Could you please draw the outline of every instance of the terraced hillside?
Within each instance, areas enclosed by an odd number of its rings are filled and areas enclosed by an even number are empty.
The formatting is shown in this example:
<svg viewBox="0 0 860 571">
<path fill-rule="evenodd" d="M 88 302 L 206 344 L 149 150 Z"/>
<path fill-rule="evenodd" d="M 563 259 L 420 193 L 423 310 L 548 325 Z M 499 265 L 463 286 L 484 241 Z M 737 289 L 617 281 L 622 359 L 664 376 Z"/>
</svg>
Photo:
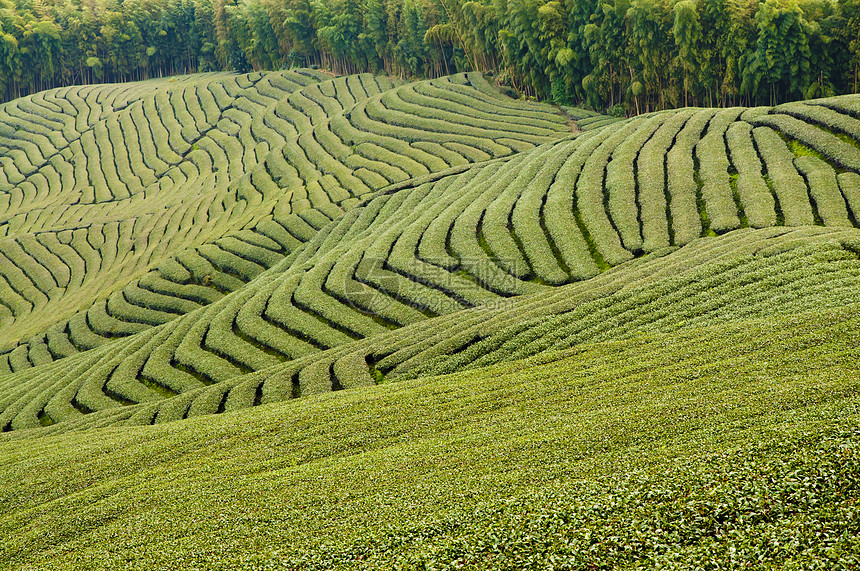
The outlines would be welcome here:
<svg viewBox="0 0 860 571">
<path fill-rule="evenodd" d="M 100 346 L 114 338 L 132 335 L 222 298 L 276 263 L 366 195 L 398 183 L 520 151 L 570 132 L 569 121 L 550 107 L 514 103 L 498 95 L 478 74 L 397 87 L 387 78 L 362 75 L 335 79 L 318 72 L 304 71 L 244 75 L 210 74 L 132 84 L 65 88 L 10 102 L 0 110 L 0 346 L 6 347 L 0 360 L 0 370 L 15 371 Z"/>
<path fill-rule="evenodd" d="M 369 75 L 334 79 L 300 71 L 248 76 L 208 76 L 122 87 L 88 88 L 94 96 L 61 89 L 7 105 L 8 124 L 24 124 L 22 109 L 46 101 L 87 101 L 87 116 L 55 113 L 55 131 L 8 135 L 6 157 L 9 204 L 3 244 L 6 321 L 1 333 L 17 345 L 3 355 L 7 371 L 0 379 L 0 425 L 6 431 L 52 425 L 38 434 L 117 423 L 147 424 L 230 410 L 405 376 L 449 372 L 595 341 L 626 338 L 646 331 L 687 328 L 749 316 L 856 303 L 860 199 L 860 97 L 841 97 L 769 108 L 691 109 L 657 113 L 582 131 L 554 108 L 506 100 L 477 74 L 397 86 Z M 68 176 L 25 203 L 23 191 L 62 167 L 69 155 Z M 71 142 L 48 148 L 50 135 Z M 100 133 L 99 145 L 83 146 Z"/>
<path fill-rule="evenodd" d="M 207 74 L 132 84 L 65 88 L 6 103 L 0 112 L 0 355 L 0 569 L 291 568 L 477 568 L 615 568 L 649 561 L 657 568 L 682 568 L 689 561 L 791 562 L 798 569 L 856 563 L 858 316 L 860 300 L 860 95 L 765 108 L 683 109 L 624 119 L 505 98 L 479 73 L 411 83 L 368 75 L 335 78 L 309 69 L 262 74 Z M 559 486 L 547 497 L 536 487 Z"/>
<path fill-rule="evenodd" d="M 860 332 L 856 306 L 758 319 L 586 345 L 526 360 L 450 375 L 367 387 L 154 426 L 116 427 L 0 443 L 0 568 L 53 570 L 202 569 L 441 569 L 605 568 L 686 569 L 730 563 L 738 568 L 853 568 L 858 557 L 857 514 L 860 465 L 858 344 Z"/>
</svg>

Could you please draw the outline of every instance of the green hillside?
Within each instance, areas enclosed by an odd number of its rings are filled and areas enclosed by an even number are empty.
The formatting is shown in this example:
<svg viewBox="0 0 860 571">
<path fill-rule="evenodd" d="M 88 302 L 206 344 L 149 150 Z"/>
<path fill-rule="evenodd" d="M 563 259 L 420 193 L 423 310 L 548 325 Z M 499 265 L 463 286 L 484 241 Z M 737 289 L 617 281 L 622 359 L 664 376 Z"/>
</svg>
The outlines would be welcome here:
<svg viewBox="0 0 860 571">
<path fill-rule="evenodd" d="M 667 567 L 721 554 L 734 545 L 708 519 L 675 521 L 671 538 L 635 537 L 637 522 L 683 510 L 673 494 L 706 494 L 708 470 L 724 471 L 728 496 L 761 470 L 823 470 L 843 452 L 854 459 L 860 290 L 860 96 L 844 96 L 765 108 L 679 109 L 622 120 L 503 97 L 480 73 L 407 83 L 368 74 L 335 78 L 307 69 L 261 74 L 206 74 L 126 84 L 56 89 L 0 105 L 0 437 L 0 521 L 9 568 L 135 567 L 262 568 L 280 561 L 285 568 L 379 565 L 448 568 L 458 560 L 477 568 L 524 568 L 527 555 L 559 556 L 554 565 L 582 568 L 582 536 L 561 545 L 553 505 L 596 535 L 595 566 Z M 781 538 L 768 548 L 753 545 L 763 528 L 784 535 L 781 518 L 812 527 L 796 564 L 850 555 L 856 481 L 827 472 L 815 488 L 787 495 L 785 511 L 739 506 L 730 532 L 751 542 L 738 561 L 787 558 Z M 619 486 L 648 509 L 590 500 Z M 501 541 L 526 542 L 510 552 L 488 541 L 483 529 L 495 529 Z M 755 494 L 783 493 L 776 477 Z M 603 552 L 608 537 L 628 548 Z"/>
<path fill-rule="evenodd" d="M 582 568 L 583 561 L 605 568 L 694 568 L 683 563 L 725 562 L 733 554 L 734 568 L 772 564 L 803 570 L 827 560 L 840 570 L 857 563 L 858 431 L 858 321 L 856 311 L 842 309 L 744 321 L 685 332 L 644 335 L 456 375 L 385 384 L 150 427 L 109 428 L 4 443 L 0 449 L 3 476 L 0 555 L 9 569 L 214 569 L 449 568 L 460 558 L 471 568 Z"/>
<path fill-rule="evenodd" d="M 477 74 L 429 82 L 393 89 L 392 81 L 367 74 L 337 79 L 312 71 L 244 75 L 212 74 L 130 84 L 65 88 L 0 105 L 0 163 L 0 228 L 5 283 L 0 283 L 0 344 L 21 347 L 4 359 L 11 370 L 50 361 L 162 323 L 240 288 L 370 193 L 413 178 L 520 151 L 570 132 L 570 121 L 552 108 L 504 100 Z M 488 106 L 490 113 L 468 110 Z"/>
</svg>

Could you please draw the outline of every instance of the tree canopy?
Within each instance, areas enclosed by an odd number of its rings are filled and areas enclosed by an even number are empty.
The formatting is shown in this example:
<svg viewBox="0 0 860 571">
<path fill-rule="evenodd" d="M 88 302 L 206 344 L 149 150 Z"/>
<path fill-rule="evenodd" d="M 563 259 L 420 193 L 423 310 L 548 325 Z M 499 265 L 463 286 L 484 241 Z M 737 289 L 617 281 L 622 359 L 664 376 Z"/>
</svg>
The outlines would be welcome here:
<svg viewBox="0 0 860 571">
<path fill-rule="evenodd" d="M 0 0 L 0 90 L 5 99 L 52 87 L 71 84 L 122 81 L 200 71 L 276 69 L 293 66 L 319 66 L 340 73 L 372 71 L 407 77 L 433 77 L 471 69 L 496 73 L 497 80 L 522 94 L 562 104 L 584 104 L 598 110 L 625 110 L 628 114 L 687 105 L 757 105 L 857 91 L 860 66 L 860 2 L 853 0 L 171 0 Z"/>
</svg>

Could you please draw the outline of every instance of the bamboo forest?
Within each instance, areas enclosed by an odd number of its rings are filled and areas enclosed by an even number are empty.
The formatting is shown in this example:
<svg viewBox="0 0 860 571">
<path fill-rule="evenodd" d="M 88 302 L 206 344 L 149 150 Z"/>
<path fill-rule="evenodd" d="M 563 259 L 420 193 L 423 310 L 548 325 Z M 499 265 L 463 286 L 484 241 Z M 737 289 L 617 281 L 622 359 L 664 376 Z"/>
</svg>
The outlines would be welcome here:
<svg viewBox="0 0 860 571">
<path fill-rule="evenodd" d="M 7 100 L 57 86 L 136 80 L 205 71 L 257 71 L 316 66 L 340 74 L 375 72 L 407 78 L 433 78 L 470 70 L 494 74 L 496 83 L 511 89 L 511 94 L 566 105 L 577 105 L 619 116 L 685 106 L 775 105 L 782 102 L 857 92 L 860 61 L 860 2 L 856 0 L 678 0 L 334 0 L 3 0 L 0 15 L 0 91 Z"/>
</svg>

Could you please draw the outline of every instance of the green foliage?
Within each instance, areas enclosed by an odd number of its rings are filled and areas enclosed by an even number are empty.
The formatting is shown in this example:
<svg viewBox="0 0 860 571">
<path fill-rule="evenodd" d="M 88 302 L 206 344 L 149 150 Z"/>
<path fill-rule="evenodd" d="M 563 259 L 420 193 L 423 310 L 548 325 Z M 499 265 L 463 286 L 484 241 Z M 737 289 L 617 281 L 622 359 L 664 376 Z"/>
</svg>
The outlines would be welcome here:
<svg viewBox="0 0 860 571">
<path fill-rule="evenodd" d="M 776 103 L 779 94 L 792 98 L 802 97 L 807 90 L 810 82 L 810 73 L 811 53 L 809 47 L 809 39 L 814 33 L 813 26 L 806 21 L 803 10 L 795 3 L 781 3 L 777 0 L 769 0 L 762 4 L 755 16 L 758 32 L 757 44 L 755 53 L 751 55 L 749 67 L 744 71 L 744 82 L 741 89 L 745 87 L 752 93 L 763 92 L 768 94 L 771 103 Z"/>
<path fill-rule="evenodd" d="M 840 189 L 851 210 L 854 220 L 857 221 L 860 214 L 860 175 L 853 173 L 842 173 L 837 176 Z"/>
<path fill-rule="evenodd" d="M 735 229 L 741 226 L 741 221 L 738 215 L 738 208 L 733 196 L 731 181 L 728 171 L 730 165 L 726 147 L 726 131 L 731 123 L 741 112 L 737 109 L 728 109 L 717 113 L 711 121 L 705 133 L 695 147 L 695 154 L 699 163 L 699 176 L 702 181 L 701 193 L 711 228 L 717 233 Z"/>
<path fill-rule="evenodd" d="M 633 132 L 636 126 L 636 122 L 631 122 L 616 130 L 607 129 L 608 135 L 582 165 L 576 187 L 576 207 L 585 227 L 599 254 L 611 267 L 632 257 L 629 251 L 623 248 L 620 238 L 610 220 L 604 207 L 603 179 L 607 164 L 614 148 Z"/>
<path fill-rule="evenodd" d="M 398 526 L 379 534 L 370 534 L 347 547 L 330 545 L 323 551 L 307 552 L 290 563 L 301 569 L 347 566 L 361 560 L 365 569 L 393 565 L 406 569 L 433 568 L 457 561 L 476 569 L 510 569 L 551 566 L 563 569 L 598 568 L 637 563 L 646 558 L 662 569 L 685 568 L 694 561 L 703 568 L 718 568 L 727 559 L 738 566 L 770 564 L 793 568 L 827 564 L 846 569 L 857 563 L 853 524 L 856 515 L 850 505 L 857 488 L 858 432 L 847 425 L 821 428 L 785 441 L 767 440 L 750 444 L 736 451 L 715 454 L 697 462 L 684 462 L 667 472 L 634 471 L 586 484 L 573 485 L 481 505 L 471 513 L 439 518 L 415 527 Z"/>
<path fill-rule="evenodd" d="M 372 192 L 413 175 L 428 175 L 498 154 L 511 154 L 569 133 L 570 123 L 552 108 L 507 100 L 478 74 L 409 87 L 421 104 L 396 97 L 400 82 L 367 74 L 336 79 L 321 73 L 302 70 L 268 74 L 192 76 L 130 84 L 56 90 L 5 105 L 0 117 L 14 128 L 0 138 L 2 177 L 10 191 L 0 193 L 3 218 L 0 252 L 8 261 L 0 285 L 2 336 L 28 346 L 2 361 L 11 369 L 23 369 L 51 358 L 51 346 L 61 358 L 115 337 L 129 336 L 141 326 L 157 326 L 238 290 L 293 251 Z M 400 126 L 358 118 L 371 98 L 384 115 L 387 104 L 399 112 Z M 99 298 L 110 302 L 93 324 L 75 317 L 74 334 L 62 332 L 71 315 L 84 313 Z M 39 339 L 53 325 L 60 325 L 47 346 Z M 128 325 L 113 324 L 103 314 Z M 422 129 L 432 120 L 432 133 Z"/>
<path fill-rule="evenodd" d="M 764 127 L 759 127 L 753 130 L 753 136 L 758 150 L 763 160 L 764 169 L 767 171 L 769 184 L 771 184 L 779 204 L 779 209 L 785 224 L 789 226 L 800 226 L 814 223 L 814 219 L 807 186 L 802 177 L 792 168 L 794 156 L 788 148 L 786 144 L 775 130 Z"/>
<path fill-rule="evenodd" d="M 825 162 L 815 157 L 806 156 L 795 159 L 795 164 L 798 170 L 805 178 L 810 191 L 811 198 L 814 202 L 816 213 L 824 223 L 830 226 L 838 226 L 851 227 L 852 225 L 849 219 L 845 201 L 841 193 L 838 185 L 835 171 Z"/>
<path fill-rule="evenodd" d="M 19 566 L 73 566 L 78 555 L 105 568 L 129 565 L 207 567 L 218 552 L 232 569 L 287 562 L 293 566 L 463 564 L 521 568 L 525 558 L 593 556 L 605 566 L 635 564 L 648 557 L 667 568 L 726 555 L 785 559 L 781 546 L 753 544 L 761 537 L 804 537 L 797 565 L 851 552 L 846 514 L 830 483 L 785 496 L 780 477 L 761 483 L 755 475 L 809 472 L 819 484 L 835 465 L 826 436 L 814 441 L 803 464 L 783 462 L 785 449 L 735 452 L 738 444 L 797 430 L 856 411 L 858 177 L 853 170 L 855 98 L 834 98 L 796 106 L 666 111 L 628 119 L 576 112 L 582 131 L 549 106 L 506 99 L 478 72 L 407 85 L 365 75 L 334 79 L 308 70 L 273 74 L 215 75 L 49 92 L 5 106 L 0 135 L 0 320 L 5 349 L 0 358 L 0 442 L 7 511 L 0 510 L 3 560 Z M 333 9 L 325 17 L 327 49 L 346 36 L 381 59 L 392 55 Z M 708 37 L 712 10 L 685 4 L 673 13 L 690 52 Z M 583 19 L 588 7 L 552 3 L 533 7 L 546 34 Z M 544 78 L 552 89 L 579 75 L 585 60 L 556 43 L 543 56 L 566 67 Z M 660 5 L 603 7 L 604 26 L 631 8 L 644 39 Z M 452 30 L 446 49 L 480 67 L 483 47 Z M 680 100 L 679 82 L 659 94 L 643 83 L 638 105 Z M 651 80 L 660 82 L 662 55 L 640 46 Z M 703 464 L 671 464 L 670 459 L 700 450 L 715 451 Z M 488 23 L 493 10 L 477 4 L 463 9 L 465 20 Z M 50 487 L 23 457 L 39 452 L 41 469 L 59 474 Z M 265 28 L 264 18 L 250 6 L 226 7 L 229 22 L 244 12 Z M 51 447 L 16 448 L 18 439 L 50 435 Z M 258 548 L 263 535 L 289 547 L 277 553 Z M 609 477 L 632 458 L 643 472 Z M 554 482 L 565 492 L 540 496 L 533 489 Z M 263 62 L 263 52 L 242 49 L 246 61 Z M 603 475 L 586 490 L 570 480 Z M 181 470 L 159 464 L 182 457 Z M 168 546 L 141 554 L 135 545 Z M 106 536 L 119 548 L 103 551 Z M 239 48 L 226 42 L 223 58 Z"/>
<path fill-rule="evenodd" d="M 842 167 L 854 170 L 860 169 L 860 150 L 854 144 L 844 141 L 829 131 L 817 127 L 811 128 L 803 121 L 788 115 L 775 114 L 762 116 L 756 119 L 755 124 L 769 126 L 782 132 L 788 137 L 795 139 L 820 153 L 829 160 L 833 161 Z"/>
<path fill-rule="evenodd" d="M 832 311 L 778 320 L 770 318 L 679 335 L 655 335 L 451 376 L 365 388 L 178 423 L 56 435 L 47 450 L 38 440 L 6 438 L 0 445 L 4 490 L 10 500 L 0 514 L 4 561 L 19 567 L 77 568 L 82 556 L 105 569 L 127 568 L 130 559 L 142 566 L 256 569 L 279 565 L 311 569 L 415 567 L 422 563 L 455 564 L 461 560 L 491 568 L 522 568 L 529 558 L 543 566 L 553 558 L 591 556 L 594 563 L 617 566 L 652 556 L 662 568 L 724 561 L 732 552 L 739 565 L 756 556 L 799 567 L 853 565 L 857 450 L 856 418 L 855 321 L 846 312 Z M 161 414 L 144 405 L 134 417 L 119 409 L 112 418 L 129 424 Z M 254 401 L 256 382 L 234 386 L 244 399 Z M 732 364 L 731 375 L 712 365 L 715 355 Z M 170 415 L 195 408 L 178 400 Z M 219 401 L 217 391 L 206 390 L 207 402 Z M 120 515 L 149 525 L 130 527 Z"/>
<path fill-rule="evenodd" d="M 643 244 L 639 221 L 639 207 L 636 202 L 636 193 L 629 190 L 637 188 L 636 173 L 642 163 L 636 164 L 643 146 L 654 134 L 667 117 L 658 115 L 640 124 L 637 130 L 616 147 L 613 152 L 612 159 L 607 166 L 605 183 L 609 211 L 623 241 L 625 248 L 632 251 L 642 250 Z M 647 184 L 641 176 L 639 191 L 640 203 L 646 213 L 649 209 L 647 194 Z"/>
<path fill-rule="evenodd" d="M 773 282 L 754 290 L 747 276 L 771 273 L 796 284 L 798 264 L 824 269 L 823 260 L 771 259 L 787 265 L 740 270 L 722 242 L 702 237 L 714 196 L 705 192 L 707 181 L 723 180 L 725 208 L 740 220 L 763 226 L 795 222 L 797 210 L 807 209 L 813 222 L 834 227 L 854 224 L 842 195 L 852 196 L 850 178 L 841 185 L 832 166 L 818 159 L 795 158 L 776 131 L 737 120 L 767 118 L 767 109 L 743 112 L 687 109 L 621 122 L 618 128 L 578 134 L 482 164 L 441 170 L 386 189 L 360 203 L 347 203 L 334 178 L 315 169 L 336 156 L 320 157 L 325 147 L 337 148 L 340 127 L 317 140 L 313 130 L 292 136 L 292 142 L 306 137 L 307 155 L 296 142 L 289 152 L 298 180 L 290 200 L 296 212 L 267 215 L 258 226 L 246 226 L 181 253 L 155 271 L 115 292 L 69 321 L 68 348 L 55 330 L 50 341 L 73 364 L 76 351 L 109 343 L 124 355 L 119 366 L 110 358 L 88 371 L 85 386 L 105 387 L 104 396 L 89 388 L 87 406 L 101 415 L 120 402 L 137 402 L 148 411 L 135 422 L 182 418 L 190 408 L 172 404 L 162 416 L 150 401 L 161 389 L 183 394 L 221 383 L 244 387 L 259 375 L 288 364 L 291 375 L 308 371 L 293 384 L 301 394 L 372 382 L 357 358 L 337 364 L 361 342 L 374 347 L 386 380 L 405 374 L 447 372 L 589 342 L 608 332 L 624 336 L 643 328 L 709 322 L 714 304 L 725 314 L 774 310 L 770 302 L 779 298 L 782 308 L 796 307 Z M 141 250 L 165 237 L 218 220 L 220 209 L 251 213 L 265 203 L 265 193 L 250 187 L 233 197 L 222 188 L 220 201 L 194 211 L 164 214 L 165 226 L 152 227 L 149 217 L 138 235 L 111 225 L 97 231 L 62 231 L 55 240 L 82 260 L 84 274 L 131 248 L 131 240 Z M 699 264 L 708 249 L 725 250 L 717 257 L 741 277 L 745 309 L 731 305 L 726 297 L 736 282 L 719 267 L 690 277 L 691 291 L 661 282 L 661 269 L 642 270 L 661 284 L 657 289 L 618 298 L 589 279 L 604 271 L 614 285 L 628 284 L 615 267 L 661 259 L 673 248 L 688 245 L 676 268 Z M 444 335 L 446 318 L 473 306 L 479 313 L 515 296 L 561 312 L 538 326 L 526 306 L 503 316 L 488 330 L 473 322 L 461 335 Z M 10 370 L 35 369 L 23 384 L 36 383 L 47 346 L 39 335 L 7 355 Z M 562 310 L 551 297 L 578 280 L 601 301 Z M 36 266 L 15 276 L 23 295 L 27 283 L 55 287 L 59 282 Z M 416 351 L 400 360 L 388 345 L 374 345 L 399 329 Z M 336 109 L 337 84 L 328 82 L 312 92 L 320 108 Z M 417 342 L 424 325 L 446 338 L 444 344 Z M 265 389 L 266 400 L 296 396 L 285 384 Z M 35 426 L 41 412 L 35 404 L 13 426 Z M 784 249 L 818 234 L 808 229 L 779 241 Z M 224 130 L 208 139 L 242 147 L 241 129 L 232 141 Z M 226 389 L 220 393 L 233 408 L 249 400 Z M 405 141 L 368 134 L 364 137 L 396 147 Z M 663 241 L 636 243 L 636 236 L 651 238 L 663 227 Z M 26 267 L 23 250 L 9 249 L 19 267 Z M 699 152 L 716 143 L 713 165 Z M 734 202 L 731 168 L 737 170 L 738 203 Z M 312 360 L 327 350 L 325 359 L 337 374 Z M 70 385 L 63 380 L 52 387 L 51 399 Z M 801 200 L 792 205 L 790 192 L 802 187 Z M 469 76 L 454 76 L 450 85 L 465 85 Z M 194 409 L 196 415 L 212 408 L 209 400 Z M 135 334 L 160 323 L 148 337 Z M 756 243 L 752 236 L 739 234 L 742 243 Z M 653 300 L 673 304 L 669 313 Z M 779 199 L 779 220 L 770 184 Z M 405 128 L 392 124 L 392 135 Z M 448 167 L 442 159 L 433 168 Z"/>
<path fill-rule="evenodd" d="M 381 71 L 401 77 L 439 77 L 462 71 L 488 71 L 514 92 L 566 105 L 580 104 L 627 114 L 684 105 L 774 104 L 802 97 L 821 97 L 857 91 L 857 29 L 860 23 L 855 2 L 841 0 L 825 9 L 810 0 L 795 2 L 727 3 L 722 0 L 664 2 L 655 0 L 567 3 L 448 1 L 428 4 L 409 0 L 344 0 L 333 4 L 298 0 L 275 4 L 253 0 L 215 4 L 208 0 L 140 1 L 116 4 L 99 0 L 93 6 L 73 4 L 42 9 L 17 0 L 9 3 L 2 19 L 0 90 L 8 101 L 28 92 L 77 83 L 125 81 L 202 71 L 228 70 L 243 72 L 298 67 L 328 69 L 340 74 Z M 223 93 L 211 94 L 220 109 L 227 107 Z M 204 105 L 206 120 L 212 119 L 211 100 Z"/>
<path fill-rule="evenodd" d="M 699 210 L 699 191 L 693 151 L 695 146 L 714 114 L 714 110 L 703 110 L 692 115 L 686 122 L 675 138 L 675 143 L 666 156 L 667 171 L 666 176 L 670 210 L 675 243 L 681 245 L 688 243 L 702 235 L 705 231 Z"/>
<path fill-rule="evenodd" d="M 762 176 L 763 170 L 762 162 L 753 144 L 750 125 L 743 122 L 737 122 L 730 125 L 726 133 L 726 140 L 730 154 L 731 160 L 738 174 L 736 186 L 741 207 L 751 227 L 762 228 L 775 225 L 777 221 L 774 196 Z"/>
</svg>

